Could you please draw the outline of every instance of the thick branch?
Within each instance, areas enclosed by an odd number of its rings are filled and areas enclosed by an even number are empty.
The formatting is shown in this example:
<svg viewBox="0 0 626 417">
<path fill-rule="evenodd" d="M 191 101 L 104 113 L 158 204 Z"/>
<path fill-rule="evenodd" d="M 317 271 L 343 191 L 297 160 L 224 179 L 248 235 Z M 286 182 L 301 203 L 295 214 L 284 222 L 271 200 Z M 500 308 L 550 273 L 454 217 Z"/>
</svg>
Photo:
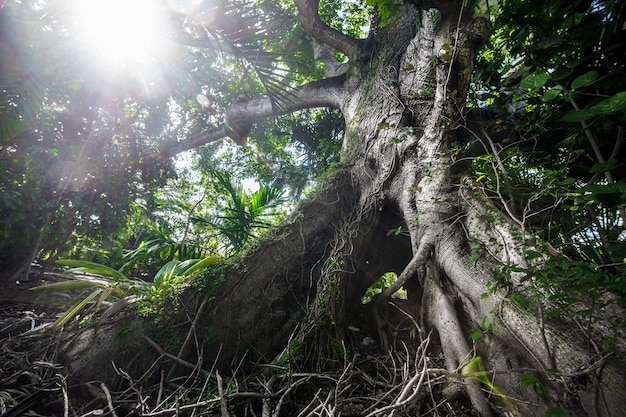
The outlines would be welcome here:
<svg viewBox="0 0 626 417">
<path fill-rule="evenodd" d="M 285 93 L 286 99 L 282 104 L 280 110 L 281 114 L 286 114 L 300 110 L 309 108 L 324 107 L 330 107 L 339 108 L 342 104 L 344 96 L 343 82 L 345 77 L 339 76 L 333 78 L 312 82 L 301 87 L 292 92 Z M 250 120 L 270 117 L 275 115 L 273 105 L 268 97 L 256 100 L 242 101 L 235 103 L 226 111 L 226 118 L 232 121 L 239 120 Z"/>
<path fill-rule="evenodd" d="M 298 9 L 301 22 L 305 31 L 316 39 L 332 47 L 345 55 L 350 59 L 354 59 L 358 58 L 359 46 L 359 41 L 326 25 L 321 19 L 318 12 L 319 0 L 293 0 Z"/>
<path fill-rule="evenodd" d="M 231 131 L 228 126 L 238 122 L 270 117 L 275 115 L 271 102 L 268 96 L 260 99 L 245 101 L 238 101 L 232 104 L 225 114 L 225 123 L 206 130 L 183 141 L 172 141 L 163 146 L 162 153 L 167 157 L 211 143 L 228 136 L 232 136 Z M 344 76 L 336 77 L 310 83 L 288 93 L 287 99 L 280 108 L 281 114 L 286 114 L 300 110 L 319 107 L 330 107 L 339 108 L 342 104 L 344 92 L 343 87 Z"/>
<path fill-rule="evenodd" d="M 228 136 L 228 131 L 225 124 L 205 130 L 182 141 L 170 141 L 162 148 L 162 154 L 166 157 L 171 157 L 183 152 L 214 142 Z"/>
</svg>

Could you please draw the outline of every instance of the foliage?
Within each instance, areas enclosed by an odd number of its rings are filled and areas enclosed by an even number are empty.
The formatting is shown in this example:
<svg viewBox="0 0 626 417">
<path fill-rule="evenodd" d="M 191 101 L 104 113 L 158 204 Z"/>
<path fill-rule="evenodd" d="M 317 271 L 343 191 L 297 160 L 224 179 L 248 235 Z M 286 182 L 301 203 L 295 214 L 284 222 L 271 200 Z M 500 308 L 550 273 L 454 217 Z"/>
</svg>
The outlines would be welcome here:
<svg viewBox="0 0 626 417">
<path fill-rule="evenodd" d="M 239 251 L 252 238 L 256 236 L 256 229 L 266 229 L 271 226 L 270 218 L 276 215 L 275 209 L 285 201 L 282 195 L 282 190 L 273 187 L 265 186 L 250 194 L 245 190 L 241 183 L 235 183 L 229 173 L 215 170 L 212 177 L 217 181 L 217 185 L 225 192 L 224 197 L 226 198 L 225 207 L 216 216 L 194 217 L 192 219 L 196 225 L 203 225 L 215 228 L 221 236 L 225 237 L 224 247 L 228 250 Z"/>
<path fill-rule="evenodd" d="M 32 288 L 32 290 L 41 291 L 68 291 L 89 289 L 93 289 L 88 295 L 80 299 L 60 316 L 52 325 L 52 328 L 56 328 L 61 327 L 73 320 L 84 310 L 91 311 L 80 318 L 83 320 L 91 316 L 99 311 L 108 298 L 120 300 L 128 296 L 132 291 L 133 286 L 131 280 L 120 272 L 104 265 L 84 261 L 64 260 L 59 260 L 58 263 L 68 266 L 74 266 L 69 272 L 96 274 L 99 276 L 107 276 L 112 278 L 111 282 L 99 278 L 81 279 L 48 284 Z M 90 303 L 98 296 L 97 302 L 91 306 Z"/>
<path fill-rule="evenodd" d="M 52 324 L 53 328 L 61 327 L 80 316 L 82 321 L 88 319 L 100 311 L 109 298 L 115 301 L 102 315 L 101 319 L 109 317 L 118 312 L 132 303 L 142 300 L 155 304 L 162 303 L 165 297 L 173 288 L 182 284 L 182 280 L 188 279 L 202 269 L 218 262 L 222 258 L 215 256 L 202 259 L 190 259 L 183 261 L 174 260 L 167 263 L 157 272 L 151 283 L 132 279 L 120 271 L 98 263 L 78 260 L 58 260 L 59 264 L 73 267 L 67 272 L 90 274 L 97 277 L 85 279 L 79 279 L 48 284 L 32 288 L 36 291 L 71 291 L 93 289 L 90 293 L 79 300 L 67 310 Z M 104 280 L 103 277 L 110 277 L 110 281 Z M 82 311 L 89 312 L 81 316 Z M 98 298 L 94 305 L 93 299 Z"/>
<path fill-rule="evenodd" d="M 18 273 L 22 264 L 29 266 L 33 258 L 52 259 L 69 250 L 84 236 L 101 239 L 119 229 L 125 219 L 125 211 L 134 196 L 159 184 L 170 170 L 170 162 L 161 158 L 154 146 L 161 127 L 167 119 L 137 111 L 137 105 L 158 110 L 157 100 L 127 99 L 129 91 L 122 88 L 102 89 L 103 85 L 89 82 L 81 62 L 67 59 L 71 42 L 59 27 L 58 10 L 42 8 L 29 2 L 9 2 L 0 9 L 3 31 L 2 47 L 8 50 L 6 64 L 14 68 L 5 74 L 17 74 L 10 84 L 18 83 L 20 94 L 6 89 L 8 97 L 2 97 L 1 123 L 16 127 L 5 130 L 0 145 L 0 186 L 3 192 L 0 201 L 2 235 L 6 238 L 0 248 L 4 258 L 2 272 Z"/>
<path fill-rule="evenodd" d="M 529 236 L 538 235 L 564 256 L 552 256 L 543 268 L 514 266 L 536 286 L 538 299 L 548 297 L 559 305 L 561 313 L 592 321 L 598 319 L 594 312 L 577 310 L 580 300 L 591 300 L 597 307 L 607 302 L 623 305 L 624 283 L 623 279 L 626 250 L 625 212 L 626 188 L 621 169 L 625 161 L 622 143 L 626 121 L 624 36 L 626 17 L 623 2 L 559 1 L 541 4 L 524 1 L 507 1 L 489 11 L 494 14 L 494 33 L 481 53 L 477 69 L 472 76 L 474 89 L 468 105 L 488 110 L 483 122 L 484 130 L 474 132 L 483 149 L 471 164 L 476 183 L 493 202 L 515 220 Z"/>
<path fill-rule="evenodd" d="M 201 246 L 202 235 L 191 230 L 185 235 L 186 226 L 162 223 L 165 212 L 189 200 L 188 188 L 195 179 L 181 175 L 181 169 L 175 170 L 171 158 L 162 152 L 164 145 L 201 134 L 205 129 L 222 122 L 222 113 L 244 90 L 251 98 L 268 92 L 278 107 L 287 99 L 284 93 L 294 86 L 320 76 L 320 67 L 313 57 L 312 44 L 292 18 L 291 6 L 267 1 L 252 6 L 241 3 L 222 11 L 225 17 L 207 29 L 204 22 L 175 13 L 170 16 L 175 31 L 167 34 L 178 41 L 173 50 L 177 62 L 154 62 L 149 73 L 141 68 L 131 68 L 126 77 L 116 78 L 97 66 L 93 51 L 77 50 L 75 27 L 68 19 L 68 2 L 45 3 L 9 1 L 0 11 L 2 29 L 0 42 L 3 52 L 0 106 L 2 141 L 0 145 L 0 232 L 5 238 L 0 246 L 0 258 L 3 274 L 12 275 L 35 259 L 51 264 L 57 257 L 70 256 L 120 266 L 124 262 L 141 263 L 140 251 L 123 262 L 123 252 L 148 241 L 162 248 L 160 263 L 148 261 L 144 266 L 148 275 L 170 259 L 165 246 L 178 244 L 213 253 L 217 244 L 210 238 Z M 343 120 L 337 111 L 308 111 L 279 119 L 278 128 L 253 132 L 251 148 L 239 149 L 223 143 L 205 147 L 194 155 L 197 165 L 237 167 L 238 174 L 290 192 L 290 197 L 296 200 L 313 179 L 338 158 Z M 351 14 L 340 19 L 332 4 L 326 6 L 336 25 L 355 33 L 362 28 L 365 16 L 355 5 L 349 6 Z M 163 187 L 180 187 L 180 199 L 172 198 L 173 207 L 164 207 L 162 219 L 156 216 L 155 204 Z M 203 46 L 216 40 L 236 49 L 233 59 Z M 256 31 L 242 31 L 231 25 L 240 14 Z M 201 108 L 194 98 L 200 92 L 210 97 L 211 107 Z M 205 212 L 219 199 L 209 195 L 202 204 Z M 182 236 L 199 240 L 180 242 Z"/>
<path fill-rule="evenodd" d="M 400 10 L 401 2 L 393 0 L 366 0 L 367 5 L 376 7 L 380 20 L 379 27 L 383 27 L 387 25 L 392 22 L 392 20 L 396 18 Z"/>
<path fill-rule="evenodd" d="M 289 103 L 289 93 L 297 84 L 321 77 L 323 64 L 314 60 L 312 42 L 292 20 L 292 9 L 282 2 L 261 1 L 209 8 L 219 19 L 208 24 L 198 16 L 171 15 L 179 25 L 174 37 L 182 44 L 177 59 L 144 90 L 98 80 L 74 64 L 70 40 L 71 28 L 55 5 L 16 2 L 0 9 L 0 17 L 8 19 L 26 48 L 2 32 L 2 39 L 16 55 L 14 67 L 0 75 L 7 86 L 0 97 L 1 235 L 9 239 L 0 248 L 11 273 L 20 259 L 53 259 L 63 253 L 87 253 L 107 240 L 115 250 L 99 250 L 93 254 L 124 264 L 117 269 L 86 261 L 67 262 L 81 271 L 109 275 L 112 281 L 62 283 L 49 289 L 90 288 L 91 292 L 62 316 L 58 327 L 90 307 L 97 311 L 109 297 L 125 298 L 131 292 L 156 302 L 186 277 L 215 262 L 219 244 L 227 253 L 238 251 L 276 220 L 287 189 L 294 199 L 338 158 L 343 126 L 338 112 L 309 111 L 276 120 L 273 128 L 251 133 L 251 146 L 243 149 L 228 143 L 207 145 L 192 158 L 206 192 L 197 192 L 188 185 L 197 178 L 172 181 L 176 174 L 165 147 L 219 124 L 226 109 L 244 91 L 252 97 L 268 94 L 276 110 Z M 539 307 L 545 298 L 559 307 L 546 316 L 565 314 L 593 328 L 599 318 L 595 309 L 579 309 L 587 300 L 599 310 L 624 305 L 625 214 L 626 186 L 620 170 L 624 164 L 622 146 L 626 108 L 624 68 L 624 2 L 567 0 L 538 4 L 523 0 L 506 0 L 493 10 L 494 34 L 472 76 L 474 90 L 467 105 L 492 111 L 496 115 L 488 129 L 473 132 L 485 149 L 471 163 L 476 185 L 521 228 L 524 240 L 537 235 L 562 252 L 538 267 L 532 262 L 543 257 L 539 252 L 527 251 L 528 266 L 503 265 L 497 286 L 510 286 L 509 273 L 523 274 L 522 283 L 533 290 L 531 300 L 509 292 L 512 302 Z M 324 1 L 319 12 L 332 27 L 362 38 L 369 11 L 361 4 Z M 402 1 L 366 0 L 365 4 L 376 7 L 380 26 L 392 25 Z M 480 357 L 473 358 L 460 372 L 499 394 L 485 373 Z M 201 273 L 201 288 L 217 294 L 217 287 L 226 277 L 222 268 Z M 395 276 L 386 273 L 367 292 L 366 299 L 390 286 Z M 291 344 L 282 360 L 290 367 L 301 358 L 301 344 Z M 153 283 L 138 287 L 127 277 L 130 269 L 155 278 Z M 494 326 L 485 317 L 469 336 L 475 340 Z M 204 46 L 214 41 L 235 54 L 234 60 Z M 210 97 L 211 106 L 199 107 L 193 98 L 201 93 Z M 264 184 L 253 193 L 242 185 L 245 179 Z M 543 387 L 526 375 L 522 382 L 540 392 Z M 405 143 L 404 135 L 391 140 L 398 144 Z M 477 263 L 480 255 L 473 252 L 469 260 Z M 548 415 L 561 415 L 556 407 Z"/>
<path fill-rule="evenodd" d="M 361 301 L 365 304 L 370 302 L 376 295 L 381 293 L 394 284 L 397 279 L 397 276 L 395 272 L 387 272 L 382 275 L 379 279 L 368 288 L 363 296 Z M 406 292 L 402 287 L 396 293 L 400 297 L 406 297 Z"/>
<path fill-rule="evenodd" d="M 535 306 L 543 304 L 546 299 L 555 307 L 545 313 L 546 319 L 563 315 L 574 319 L 587 331 L 590 337 L 598 337 L 605 342 L 608 348 L 623 335 L 626 328 L 619 311 L 626 307 L 626 284 L 623 273 L 619 274 L 611 273 L 607 268 L 596 267 L 588 262 L 573 260 L 561 257 L 551 257 L 539 267 L 534 266 L 524 267 L 507 265 L 502 267 L 502 275 L 498 276 L 492 291 L 498 286 L 507 286 L 510 281 L 510 273 L 523 274 L 522 283 L 527 292 L 529 298 L 524 298 L 517 294 L 516 288 L 512 288 L 511 300 L 522 306 Z M 596 334 L 597 323 L 603 323 L 611 333 Z M 533 250 L 529 250 L 526 257 L 531 260 L 544 256 Z M 617 305 L 618 311 L 612 308 Z"/>
<path fill-rule="evenodd" d="M 213 264 L 222 258 L 214 255 L 203 259 L 190 259 L 183 261 L 173 260 L 164 265 L 156 274 L 152 284 L 148 286 L 148 290 L 146 296 L 149 300 L 154 302 L 162 299 L 171 288 L 177 284 L 177 279 L 191 276 L 201 269 Z"/>
</svg>

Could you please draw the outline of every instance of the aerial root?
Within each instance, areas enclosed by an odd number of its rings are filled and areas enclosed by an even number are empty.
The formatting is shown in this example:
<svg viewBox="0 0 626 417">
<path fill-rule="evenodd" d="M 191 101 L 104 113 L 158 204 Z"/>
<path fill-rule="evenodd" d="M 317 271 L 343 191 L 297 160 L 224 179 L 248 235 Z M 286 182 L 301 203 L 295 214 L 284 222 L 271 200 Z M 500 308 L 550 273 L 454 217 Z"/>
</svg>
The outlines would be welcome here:
<svg viewBox="0 0 626 417">
<path fill-rule="evenodd" d="M 424 265 L 431 256 L 433 245 L 430 239 L 423 239 L 415 254 L 399 276 L 393 284 L 378 296 L 374 298 L 375 305 L 373 311 L 381 345 L 384 351 L 388 350 L 390 346 L 388 336 L 387 325 L 386 321 L 383 317 L 382 311 L 384 311 L 386 305 L 391 296 L 407 283 L 407 281 L 417 273 L 418 269 Z M 418 326 L 418 331 L 422 330 Z"/>
<path fill-rule="evenodd" d="M 434 246 L 430 239 L 423 239 L 413 257 L 393 284 L 382 293 L 381 300 L 387 300 L 403 286 L 404 286 L 411 277 L 415 275 L 420 267 L 423 266 L 430 257 Z"/>
<path fill-rule="evenodd" d="M 426 295 L 423 299 L 427 302 L 428 322 L 438 331 L 447 369 L 450 373 L 457 372 L 468 362 L 471 350 L 460 324 L 457 313 L 452 302 L 443 291 L 439 283 L 438 275 L 439 271 L 436 267 L 429 268 L 424 291 Z M 481 390 L 480 382 L 471 378 L 463 378 L 464 389 L 474 408 L 482 417 L 488 417 L 492 415 L 489 404 Z M 453 388 L 449 394 L 454 394 Z"/>
</svg>

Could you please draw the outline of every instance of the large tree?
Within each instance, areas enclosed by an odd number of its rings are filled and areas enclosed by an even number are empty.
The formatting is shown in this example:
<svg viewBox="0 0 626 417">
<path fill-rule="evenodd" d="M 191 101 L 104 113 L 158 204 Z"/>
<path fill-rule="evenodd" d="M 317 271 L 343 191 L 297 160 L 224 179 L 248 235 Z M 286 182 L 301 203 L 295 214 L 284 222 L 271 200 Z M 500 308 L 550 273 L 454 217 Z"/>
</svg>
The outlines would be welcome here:
<svg viewBox="0 0 626 417">
<path fill-rule="evenodd" d="M 550 275 L 590 273 L 580 268 L 573 272 L 568 265 L 573 262 L 531 232 L 529 211 L 534 200 L 515 193 L 514 175 L 504 159 L 507 135 L 489 133 L 488 124 L 500 124 L 503 115 L 471 122 L 467 112 L 468 94 L 479 51 L 493 32 L 487 11 L 455 1 L 375 2 L 367 38 L 358 39 L 334 28 L 321 18 L 319 0 L 294 0 L 302 29 L 314 42 L 319 56 L 325 56 L 326 76 L 293 89 L 267 75 L 268 97 L 235 99 L 225 112 L 224 123 L 209 127 L 189 138 L 177 138 L 164 144 L 161 151 L 169 156 L 228 136 L 244 146 L 253 121 L 310 108 L 323 107 L 338 109 L 346 122 L 340 162 L 310 197 L 280 226 L 238 260 L 213 270 L 179 296 L 181 314 L 171 314 L 168 327 L 136 329 L 133 337 L 148 338 L 159 360 L 173 359 L 170 377 L 186 370 L 185 365 L 210 363 L 225 374 L 231 365 L 262 363 L 319 373 L 343 366 L 346 374 L 355 369 L 345 364 L 357 355 L 405 351 L 406 371 L 416 373 L 397 391 L 381 382 L 381 388 L 395 394 L 395 404 L 379 408 L 380 414 L 411 406 L 414 413 L 425 412 L 436 403 L 419 394 L 423 379 L 446 374 L 445 395 L 462 405 L 465 397 L 476 415 L 614 415 L 626 410 L 624 359 L 607 349 L 622 345 L 609 320 L 624 317 L 611 292 L 575 301 L 594 318 L 592 329 L 575 316 L 551 314 L 560 299 L 540 273 L 550 268 Z M 115 326 L 85 330 L 65 348 L 78 377 L 91 378 L 109 370 L 112 353 L 117 366 L 141 381 L 154 369 L 146 356 L 132 362 L 105 343 L 91 343 L 93 337 L 106 341 L 121 328 Z M 491 192 L 455 151 L 477 136 L 490 148 L 494 170 Z M 246 45 L 232 41 L 236 33 L 222 28 L 221 37 L 193 38 L 196 47 L 210 47 L 214 42 L 222 51 L 249 59 L 253 55 Z M 525 71 L 524 99 L 530 102 L 550 76 L 545 73 Z M 361 302 L 368 289 L 389 271 L 397 274 L 398 279 L 367 304 Z M 305 403 L 322 414 L 334 414 L 324 399 L 342 395 L 331 389 Z M 264 412 L 274 406 L 271 382 L 265 384 Z M 559 143 L 551 143 L 552 163 L 560 164 Z M 362 374 L 374 373 L 380 357 L 363 366 Z M 407 290 L 406 301 L 391 298 L 401 286 Z M 217 384 L 223 401 L 237 397 L 224 394 L 219 375 Z M 623 132 L 620 120 L 605 128 Z M 518 163 L 524 163 L 524 146 L 518 146 Z M 554 53 L 556 68 L 568 57 Z M 176 325 L 191 317 L 191 330 Z M 538 167 L 524 175 L 543 175 Z M 563 19 L 578 17 L 573 8 Z M 403 372 L 389 364 L 389 372 Z M 175 333 L 183 343 L 172 343 Z M 344 375 L 335 380 L 340 389 Z M 610 172 L 607 164 L 597 172 Z M 439 351 L 442 365 L 435 364 Z"/>
</svg>

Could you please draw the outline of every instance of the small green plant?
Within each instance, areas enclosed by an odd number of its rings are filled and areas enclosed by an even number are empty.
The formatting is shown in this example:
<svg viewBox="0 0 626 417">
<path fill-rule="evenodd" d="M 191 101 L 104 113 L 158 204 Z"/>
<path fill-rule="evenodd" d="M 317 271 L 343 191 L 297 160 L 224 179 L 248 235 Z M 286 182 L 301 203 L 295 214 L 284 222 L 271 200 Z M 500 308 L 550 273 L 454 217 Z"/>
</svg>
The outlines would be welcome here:
<svg viewBox="0 0 626 417">
<path fill-rule="evenodd" d="M 489 331 L 493 331 L 494 326 L 489 317 L 484 315 L 481 320 L 479 329 L 475 327 L 470 330 L 470 338 L 474 341 L 478 340 L 484 333 Z"/>
<path fill-rule="evenodd" d="M 378 280 L 367 289 L 361 300 L 363 304 L 367 304 L 372 300 L 374 296 L 381 293 L 395 283 L 397 276 L 395 272 L 387 272 L 382 275 Z M 396 293 L 399 298 L 406 298 L 406 291 L 402 288 Z"/>
<path fill-rule="evenodd" d="M 143 294 L 151 301 L 156 301 L 162 298 L 177 282 L 177 278 L 189 277 L 199 270 L 207 266 L 214 264 L 222 258 L 218 256 L 210 256 L 203 259 L 191 259 L 183 261 L 174 260 L 167 263 L 156 273 L 153 283 L 144 287 Z"/>
<path fill-rule="evenodd" d="M 79 273 L 88 273 L 106 277 L 112 277 L 111 282 L 105 279 L 93 277 L 54 283 L 32 288 L 31 290 L 42 291 L 72 291 L 89 289 L 93 289 L 88 295 L 78 301 L 67 310 L 52 324 L 52 328 L 58 328 L 64 325 L 73 319 L 83 311 L 87 311 L 89 315 L 99 311 L 105 301 L 110 298 L 118 300 L 124 299 L 130 293 L 133 286 L 131 280 L 119 271 L 101 264 L 91 262 L 75 260 L 58 260 L 58 264 L 74 267 L 68 272 Z M 91 303 L 97 298 L 95 304 Z"/>
<path fill-rule="evenodd" d="M 506 290 L 509 300 L 524 308 L 549 302 L 549 308 L 544 312 L 547 319 L 559 316 L 574 319 L 588 330 L 589 336 L 595 335 L 596 323 L 601 320 L 608 324 L 610 333 L 602 336 L 604 342 L 609 345 L 619 338 L 626 329 L 626 325 L 621 317 L 608 314 L 613 310 L 609 307 L 614 304 L 621 309 L 626 306 L 626 282 L 623 277 L 623 267 L 616 272 L 606 268 L 596 266 L 587 262 L 552 256 L 548 258 L 541 264 L 524 267 L 513 265 L 500 264 L 500 272 L 494 276 L 494 282 L 487 283 L 488 291 L 480 297 L 485 298 L 499 290 Z M 521 276 L 520 283 L 525 290 L 523 298 L 512 284 L 512 277 L 514 273 Z M 535 250 L 526 250 L 525 257 L 528 262 L 544 256 Z"/>
<path fill-rule="evenodd" d="M 292 372 L 295 366 L 304 359 L 302 344 L 301 340 L 293 340 L 283 352 L 280 356 L 276 361 L 276 365 L 279 367 L 284 368 L 286 372 Z"/>
<path fill-rule="evenodd" d="M 59 328 L 74 319 L 82 312 L 86 312 L 83 317 L 89 317 L 99 311 L 107 300 L 111 299 L 115 302 L 103 313 L 103 317 L 109 317 L 125 308 L 129 305 L 140 300 L 146 300 L 153 303 L 163 299 L 165 295 L 177 283 L 177 279 L 191 276 L 200 269 L 215 263 L 222 258 L 215 256 L 211 256 L 203 259 L 192 259 L 184 261 L 171 261 L 165 264 L 155 275 L 153 283 L 131 279 L 120 271 L 98 263 L 78 260 L 58 260 L 59 264 L 72 267 L 68 272 L 73 273 L 83 273 L 96 275 L 99 277 L 83 277 L 79 279 L 54 283 L 32 288 L 37 291 L 67 291 L 93 289 L 90 293 L 78 301 L 67 310 L 52 324 L 52 328 Z"/>
<path fill-rule="evenodd" d="M 471 254 L 468 259 L 468 262 L 474 264 L 483 256 L 484 249 L 483 245 L 479 244 L 473 244 L 471 247 Z"/>
<path fill-rule="evenodd" d="M 464 377 L 473 379 L 484 384 L 486 386 L 487 386 L 490 392 L 502 398 L 506 398 L 501 391 L 491 381 L 488 374 L 485 369 L 481 357 L 477 356 L 471 360 L 462 368 L 461 373 Z"/>
</svg>

